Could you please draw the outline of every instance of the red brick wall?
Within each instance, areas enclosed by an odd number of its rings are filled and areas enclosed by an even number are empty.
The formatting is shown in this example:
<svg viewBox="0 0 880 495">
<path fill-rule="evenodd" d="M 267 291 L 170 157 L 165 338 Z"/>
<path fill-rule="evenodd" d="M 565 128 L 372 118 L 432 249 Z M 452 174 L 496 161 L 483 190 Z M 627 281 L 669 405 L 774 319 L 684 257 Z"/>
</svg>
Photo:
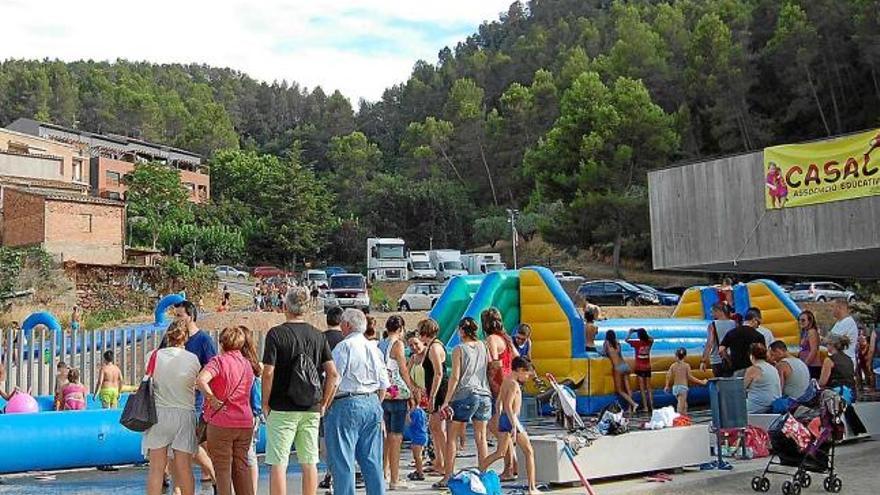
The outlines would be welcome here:
<svg viewBox="0 0 880 495">
<path fill-rule="evenodd" d="M 85 263 L 106 265 L 122 263 L 124 254 L 124 207 L 118 206 L 72 202 L 48 199 L 46 203 L 46 235 L 44 247 L 48 251 L 58 256 L 63 261 L 73 260 L 79 263 Z"/>
<path fill-rule="evenodd" d="M 121 199 L 128 188 L 122 184 L 115 185 L 108 182 L 107 172 L 117 172 L 121 178 L 134 170 L 134 163 L 103 157 L 97 157 L 97 176 L 94 182 L 96 186 L 96 195 L 102 197 L 109 197 L 108 193 L 118 193 Z M 190 191 L 189 200 L 195 203 L 206 201 L 210 195 L 210 175 L 198 173 L 180 169 L 180 181 Z"/>
<path fill-rule="evenodd" d="M 3 245 L 13 247 L 17 246 L 38 245 L 44 241 L 44 219 L 43 215 L 44 205 L 44 199 L 39 196 L 23 193 L 11 188 L 5 188 L 3 194 L 3 222 L 2 241 Z"/>
<path fill-rule="evenodd" d="M 134 170 L 134 164 L 129 162 L 103 157 L 97 157 L 97 164 L 96 177 L 93 177 L 93 186 L 95 186 L 95 192 L 97 196 L 104 197 L 109 197 L 107 193 L 118 193 L 121 200 L 127 188 L 122 183 L 123 177 Z M 118 184 L 113 184 L 108 181 L 107 172 L 115 172 L 119 174 L 120 179 Z"/>
</svg>

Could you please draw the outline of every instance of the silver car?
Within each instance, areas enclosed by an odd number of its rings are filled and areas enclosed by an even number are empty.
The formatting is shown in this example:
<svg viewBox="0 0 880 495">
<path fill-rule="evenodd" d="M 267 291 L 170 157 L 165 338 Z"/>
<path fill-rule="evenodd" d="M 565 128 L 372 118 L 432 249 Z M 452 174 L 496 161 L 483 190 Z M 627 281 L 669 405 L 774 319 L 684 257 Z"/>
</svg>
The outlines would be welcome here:
<svg viewBox="0 0 880 495">
<path fill-rule="evenodd" d="M 215 267 L 215 272 L 219 278 L 224 279 L 234 279 L 242 281 L 248 279 L 248 273 L 237 269 L 231 266 L 225 265 L 219 265 Z"/>
<path fill-rule="evenodd" d="M 843 299 L 853 303 L 856 299 L 856 294 L 852 291 L 846 289 L 837 283 L 831 282 L 805 282 L 795 284 L 792 288 L 789 294 L 794 301 L 803 302 L 801 301 L 822 302 L 838 299 Z"/>
</svg>

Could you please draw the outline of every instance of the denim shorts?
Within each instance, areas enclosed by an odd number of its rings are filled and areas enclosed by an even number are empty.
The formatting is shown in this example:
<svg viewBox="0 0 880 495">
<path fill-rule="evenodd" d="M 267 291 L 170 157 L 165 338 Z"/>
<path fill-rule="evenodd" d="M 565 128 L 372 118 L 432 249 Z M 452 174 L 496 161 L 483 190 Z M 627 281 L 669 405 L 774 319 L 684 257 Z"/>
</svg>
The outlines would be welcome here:
<svg viewBox="0 0 880 495">
<path fill-rule="evenodd" d="M 408 407 L 407 400 L 386 400 L 382 402 L 382 406 L 385 425 L 388 433 L 399 434 L 403 433 L 405 426 Z"/>
<path fill-rule="evenodd" d="M 466 423 L 473 421 L 488 421 L 492 415 L 491 396 L 471 395 L 462 399 L 453 401 L 449 404 L 453 410 L 453 421 Z"/>
</svg>

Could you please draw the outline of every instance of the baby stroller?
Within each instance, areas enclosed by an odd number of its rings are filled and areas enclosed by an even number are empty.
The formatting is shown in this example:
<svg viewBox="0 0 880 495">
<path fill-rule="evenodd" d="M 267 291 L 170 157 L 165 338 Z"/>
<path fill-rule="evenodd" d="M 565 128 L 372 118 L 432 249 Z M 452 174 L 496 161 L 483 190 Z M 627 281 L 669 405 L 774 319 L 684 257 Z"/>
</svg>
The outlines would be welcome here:
<svg viewBox="0 0 880 495">
<path fill-rule="evenodd" d="M 842 481 L 835 472 L 835 445 L 842 440 L 845 430 L 843 418 L 846 404 L 837 392 L 830 390 L 819 391 L 814 381 L 807 393 L 792 403 L 788 411 L 780 415 L 769 427 L 769 432 L 772 454 L 762 474 L 753 478 L 751 482 L 752 489 L 757 492 L 767 492 L 770 488 L 769 474 L 781 475 L 791 479 L 784 481 L 781 488 L 784 495 L 799 495 L 802 489 L 810 487 L 812 482 L 811 473 L 824 474 L 823 487 L 829 493 L 839 493 L 842 488 Z"/>
</svg>

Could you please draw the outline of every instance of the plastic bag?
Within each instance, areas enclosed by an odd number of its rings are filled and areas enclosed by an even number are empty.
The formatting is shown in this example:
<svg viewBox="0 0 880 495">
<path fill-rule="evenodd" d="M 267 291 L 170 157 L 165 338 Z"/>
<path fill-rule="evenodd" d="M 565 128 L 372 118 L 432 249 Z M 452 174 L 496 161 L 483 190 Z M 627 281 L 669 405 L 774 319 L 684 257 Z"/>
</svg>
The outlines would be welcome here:
<svg viewBox="0 0 880 495">
<path fill-rule="evenodd" d="M 498 474 L 492 470 L 482 473 L 473 468 L 460 471 L 448 481 L 448 487 L 452 495 L 502 495 L 501 484 Z"/>
</svg>

